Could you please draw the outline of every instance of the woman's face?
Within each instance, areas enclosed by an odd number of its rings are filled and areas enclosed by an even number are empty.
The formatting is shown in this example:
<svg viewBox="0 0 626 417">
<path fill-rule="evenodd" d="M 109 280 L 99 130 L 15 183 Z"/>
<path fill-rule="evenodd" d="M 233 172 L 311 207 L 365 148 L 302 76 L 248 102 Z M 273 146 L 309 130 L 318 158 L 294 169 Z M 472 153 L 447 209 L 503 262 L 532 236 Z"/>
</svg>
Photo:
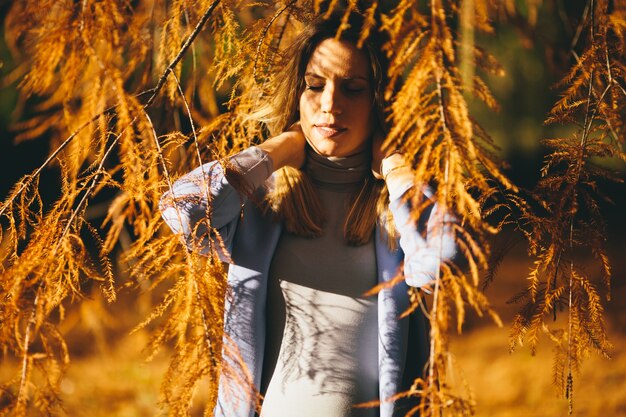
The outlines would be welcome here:
<svg viewBox="0 0 626 417">
<path fill-rule="evenodd" d="M 307 65 L 305 73 L 305 88 L 300 98 L 299 106 L 301 127 L 310 145 L 321 155 L 339 157 L 352 155 L 366 149 L 372 133 L 373 119 L 373 93 L 368 59 L 365 53 L 350 42 L 330 38 L 321 42 L 314 51 Z"/>
</svg>

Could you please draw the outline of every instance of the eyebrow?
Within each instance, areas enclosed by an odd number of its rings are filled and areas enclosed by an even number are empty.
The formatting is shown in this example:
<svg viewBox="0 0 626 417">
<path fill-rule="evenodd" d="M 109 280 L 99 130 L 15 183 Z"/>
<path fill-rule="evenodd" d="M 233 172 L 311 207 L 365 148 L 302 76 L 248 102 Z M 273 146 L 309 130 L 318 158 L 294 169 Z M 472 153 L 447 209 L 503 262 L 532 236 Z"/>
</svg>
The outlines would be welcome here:
<svg viewBox="0 0 626 417">
<path fill-rule="evenodd" d="M 344 77 L 340 78 L 343 80 L 361 80 L 368 81 L 369 83 L 369 78 L 362 76 L 359 75 L 355 76 L 348 77 Z M 307 72 L 303 75 L 306 77 L 311 77 L 315 78 L 324 79 L 327 78 L 323 76 L 316 73 L 308 72 Z"/>
</svg>

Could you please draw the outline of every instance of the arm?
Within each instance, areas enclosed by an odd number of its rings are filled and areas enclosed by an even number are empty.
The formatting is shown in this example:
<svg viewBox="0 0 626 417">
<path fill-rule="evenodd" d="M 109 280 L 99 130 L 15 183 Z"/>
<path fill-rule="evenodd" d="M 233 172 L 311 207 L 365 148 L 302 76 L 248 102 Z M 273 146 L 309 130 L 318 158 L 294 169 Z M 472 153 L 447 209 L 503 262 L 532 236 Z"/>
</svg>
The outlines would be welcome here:
<svg viewBox="0 0 626 417">
<path fill-rule="evenodd" d="M 246 202 L 246 197 L 235 189 L 226 178 L 223 165 L 217 160 L 203 165 L 186 174 L 175 182 L 170 190 L 161 197 L 160 208 L 163 218 L 173 232 L 182 236 L 186 245 L 192 250 L 207 255 L 215 238 L 213 229 L 218 231 L 225 245 L 229 249 L 237 224 L 242 204 Z M 253 189 L 259 188 L 272 173 L 272 162 L 268 155 L 257 147 L 251 147 L 229 158 L 228 163 L 240 172 L 243 180 Z M 226 258 L 226 254 L 220 253 Z"/>
<path fill-rule="evenodd" d="M 426 285 L 435 279 L 440 263 L 454 257 L 457 251 L 456 245 L 451 225 L 454 221 L 454 217 L 445 212 L 444 208 L 435 203 L 425 210 L 417 221 L 411 215 L 411 201 L 405 201 L 404 196 L 408 190 L 414 186 L 414 179 L 412 170 L 401 155 L 396 153 L 384 158 L 381 165 L 381 176 L 385 179 L 390 195 L 390 207 L 396 227 L 400 235 L 399 243 L 405 255 L 404 266 L 405 279 L 408 285 L 419 287 Z M 432 190 L 425 186 L 422 191 L 425 198 L 432 198 Z"/>
<path fill-rule="evenodd" d="M 160 208 L 164 219 L 173 232 L 182 235 L 186 244 L 190 249 L 206 255 L 210 252 L 209 247 L 215 240 L 215 235 L 212 231 L 217 230 L 225 246 L 229 251 L 239 218 L 242 205 L 247 201 L 247 197 L 231 185 L 226 177 L 223 164 L 213 161 L 199 167 L 182 177 L 173 184 L 172 189 L 167 191 L 160 200 Z M 229 158 L 227 162 L 239 173 L 248 190 L 255 190 L 262 186 L 273 171 L 285 165 L 300 166 L 304 160 L 304 138 L 296 129 L 269 139 L 259 146 L 249 148 Z M 220 251 L 222 258 L 227 259 L 228 255 Z M 300 145 L 302 149 L 301 154 L 297 153 Z"/>
</svg>

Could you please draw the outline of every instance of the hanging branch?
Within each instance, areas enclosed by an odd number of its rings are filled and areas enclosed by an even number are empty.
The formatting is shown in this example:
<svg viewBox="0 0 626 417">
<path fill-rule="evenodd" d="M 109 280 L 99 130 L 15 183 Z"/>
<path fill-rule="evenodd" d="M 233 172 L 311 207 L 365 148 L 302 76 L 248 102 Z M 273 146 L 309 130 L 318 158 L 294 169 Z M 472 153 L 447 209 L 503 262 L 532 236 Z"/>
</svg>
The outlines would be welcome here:
<svg viewBox="0 0 626 417">
<path fill-rule="evenodd" d="M 155 99 L 167 80 L 169 74 L 173 72 L 174 69 L 184 56 L 186 52 L 192 44 L 206 23 L 217 6 L 220 4 L 221 0 L 214 0 L 204 13 L 192 32 L 186 39 L 175 58 L 171 61 L 161 75 L 155 86 L 151 90 L 153 93 L 144 105 L 144 108 L 149 107 Z"/>
<path fill-rule="evenodd" d="M 209 365 L 206 369 L 214 373 L 211 400 L 205 409 L 210 410 L 215 409 L 217 394 L 217 382 L 219 379 L 219 368 L 218 364 L 221 363 L 222 351 L 222 339 L 219 331 L 216 338 L 212 336 L 210 320 L 219 322 L 221 327 L 221 309 L 215 311 L 207 317 L 207 312 L 204 310 L 212 305 L 202 300 L 200 290 L 198 286 L 198 281 L 196 277 L 191 277 L 197 307 L 200 312 L 202 328 L 204 333 L 203 342 L 206 346 L 208 352 L 207 357 L 209 361 Z M 183 102 L 190 125 L 195 153 L 199 163 L 202 168 L 202 186 L 206 193 L 205 198 L 210 202 L 209 188 L 207 181 L 207 174 L 204 172 L 196 128 L 192 116 L 190 107 L 179 80 L 173 72 L 172 75 L 177 85 L 180 97 Z M 153 129 L 154 138 L 159 154 L 170 194 L 174 197 L 173 184 L 164 159 L 155 130 Z M 190 273 L 195 270 L 191 249 L 185 246 L 185 257 L 187 265 L 187 269 Z M 182 216 L 179 207 L 175 205 L 179 223 L 183 225 Z M 210 255 L 212 259 L 217 259 L 217 254 L 212 252 Z M 171 378 L 164 378 L 164 385 L 171 381 Z M 176 387 L 166 387 L 165 390 L 169 391 L 173 391 Z M 225 282 L 225 276 L 224 271 L 221 271 L 222 281 Z M 183 409 L 189 405 L 183 401 L 181 405 Z M 206 216 L 207 222 L 212 217 L 207 212 Z M 220 291 L 218 296 L 223 298 L 225 294 Z M 209 211 L 210 203 L 207 208 Z M 183 347 L 177 347 L 178 350 Z M 172 403 L 170 400 L 170 407 Z M 153 128 L 151 121 L 150 124 Z"/>
<path fill-rule="evenodd" d="M 275 13 L 264 28 L 258 41 L 253 63 L 253 78 L 256 82 L 257 78 L 257 66 L 258 60 L 261 54 L 261 48 L 269 30 L 273 24 L 284 12 L 295 4 L 297 0 L 290 0 L 290 2 L 283 6 L 279 11 Z M 282 38 L 283 30 L 281 32 L 280 38 Z M 270 59 L 270 64 L 272 61 Z"/>
<path fill-rule="evenodd" d="M 468 8 L 456 5 L 452 14 L 439 0 L 430 0 L 428 15 L 424 16 L 416 12 L 422 8 L 415 2 L 402 1 L 389 16 L 383 19 L 383 27 L 389 32 L 390 40 L 387 51 L 392 58 L 390 65 L 388 98 L 391 102 L 391 129 L 384 145 L 389 149 L 398 149 L 412 162 L 416 183 L 433 185 L 432 201 L 443 211 L 444 226 L 452 231 L 459 249 L 459 257 L 468 263 L 469 272 L 450 262 L 441 263 L 434 286 L 431 312 L 425 315 L 430 318 L 430 354 L 424 379 L 416 380 L 407 395 L 418 397 L 421 402 L 408 413 L 436 417 L 449 412 L 454 416 L 472 413 L 473 400 L 467 391 L 458 396 L 453 390 L 463 387 L 453 386 L 448 378 L 450 327 L 456 309 L 456 329 L 460 333 L 465 317 L 466 303 L 479 315 L 487 314 L 500 326 L 500 320 L 478 288 L 480 270 L 487 270 L 488 243 L 484 236 L 497 230 L 484 219 L 482 199 L 500 192 L 494 184 L 513 192 L 517 189 L 500 173 L 491 140 L 470 116 L 464 93 L 472 93 L 492 108 L 495 101 L 482 81 L 475 76 L 468 87 L 458 67 L 457 60 L 458 48 L 467 48 L 464 65 L 477 65 L 477 54 L 486 55 L 473 43 L 463 46 L 456 41 L 457 35 L 448 22 L 458 18 L 459 12 L 469 13 Z M 470 2 L 473 19 L 462 19 L 465 24 L 475 24 L 475 29 L 489 33 L 493 31 L 482 12 L 487 10 L 483 2 Z M 431 202 L 412 196 L 408 198 L 423 202 L 413 205 L 413 218 L 418 219 Z M 492 60 L 480 60 L 480 68 L 496 73 Z M 412 309 L 420 308 L 420 295 L 413 300 Z"/>
<path fill-rule="evenodd" d="M 529 254 L 536 259 L 530 274 L 529 290 L 517 298 L 527 303 L 516 317 L 511 330 L 511 350 L 528 338 L 530 349 L 535 352 L 540 332 L 546 332 L 556 345 L 554 372 L 555 385 L 568 401 L 569 414 L 573 412 L 573 376 L 590 349 L 594 349 L 602 356 L 608 357 L 611 346 L 607 339 L 602 306 L 596 285 L 582 267 L 578 250 L 584 249 L 590 252 L 599 264 L 602 276 L 600 282 L 609 297 L 611 269 L 604 245 L 604 223 L 595 192 L 599 180 L 616 179 L 607 169 L 592 165 L 591 158 L 619 158 L 626 161 L 618 139 L 623 136 L 621 120 L 626 103 L 626 97 L 620 100 L 611 92 L 619 90 L 612 73 L 608 50 L 619 51 L 625 42 L 611 35 L 612 30 L 619 34 L 619 17 L 612 18 L 607 1 L 589 0 L 570 46 L 576 63 L 560 84 L 564 89 L 562 96 L 552 109 L 547 122 L 575 122 L 582 119 L 577 134 L 570 138 L 557 138 L 544 141 L 550 149 L 542 169 L 542 177 L 535 191 L 535 198 L 542 203 L 545 213 L 539 214 L 523 210 L 522 221 L 531 225 L 529 236 Z M 557 304 L 568 308 L 566 330 L 551 329 L 544 316 L 553 316 L 556 320 Z M 588 42 L 580 56 L 574 51 L 585 30 Z M 608 96 L 612 98 L 610 103 L 604 103 Z"/>
<path fill-rule="evenodd" d="M 161 74 L 155 86 L 136 95 L 138 98 L 147 94 L 152 94 L 143 106 L 144 110 L 150 107 L 162 89 L 168 77 L 185 55 L 195 39 L 201 31 L 215 9 L 219 4 L 221 0 L 214 0 L 210 7 L 206 10 L 192 32 L 187 38 L 183 44 L 175 57 Z M 101 113 L 94 116 L 71 133 L 48 157 L 34 172 L 26 177 L 25 180 L 20 182 L 20 186 L 5 200 L 0 207 L 0 216 L 2 216 L 7 208 L 11 206 L 16 198 L 31 184 L 33 178 L 38 177 L 41 172 L 71 143 L 73 139 L 87 127 L 94 123 L 101 117 L 108 114 L 113 113 L 117 106 L 112 106 Z"/>
<path fill-rule="evenodd" d="M 138 114 L 129 120 L 119 131 L 111 143 L 107 145 L 94 171 L 85 180 L 88 186 L 82 189 L 82 196 L 74 207 L 70 209 L 68 218 L 58 223 L 62 228 L 55 239 L 56 243 L 50 252 L 38 261 L 43 267 L 42 277 L 52 274 L 53 262 L 58 262 L 67 255 L 58 256 L 57 252 L 61 249 L 61 245 L 66 245 L 69 234 L 76 236 L 81 227 L 75 224 L 76 219 L 82 221 L 82 215 L 90 197 L 96 189 L 102 187 L 102 179 L 105 172 L 104 165 L 122 137 L 137 120 Z M 63 299 L 63 295 L 54 302 L 46 298 L 46 302 L 41 302 L 44 291 L 49 293 L 53 286 L 46 286 L 47 279 L 37 283 L 28 285 L 37 287 L 32 310 L 31 317 L 27 322 L 22 344 L 22 369 L 20 378 L 15 411 L 22 416 L 26 411 L 26 391 L 27 381 L 30 376 L 29 367 L 30 346 L 34 340 L 33 333 L 38 331 L 41 321 L 45 319 L 51 310 L 57 307 Z M 6 215 L 6 208 L 12 208 L 15 201 L 24 192 L 29 189 L 30 185 L 51 162 L 60 156 L 61 152 L 86 128 L 103 116 L 117 111 L 120 107 L 116 105 L 110 107 L 83 124 L 61 143 L 35 172 L 21 181 L 19 186 L 10 195 L 0 208 L 0 215 Z M 152 104 L 165 83 L 167 77 L 182 58 L 220 1 L 214 1 L 204 14 L 194 30 L 180 49 L 174 60 L 169 64 L 154 88 L 140 93 L 137 97 L 149 93 L 153 93 L 143 107 L 143 111 Z M 75 264 L 80 268 L 84 268 L 83 261 L 79 260 L 68 259 L 70 265 Z M 67 194 L 61 201 L 72 202 L 75 194 Z M 53 211 L 48 217 L 48 221 L 54 221 L 59 212 Z M 16 262 L 11 265 L 11 269 L 19 268 L 21 264 L 18 257 Z M 32 239 L 29 246 L 33 247 L 37 245 L 37 239 Z M 80 294 L 80 290 L 73 285 L 73 294 Z M 96 56 L 101 68 L 106 69 Z M 59 210 L 66 203 L 62 203 L 58 206 Z M 84 28 L 84 21 L 80 21 Z M 23 253 L 22 258 L 27 259 Z M 117 89 L 113 82 L 113 88 Z M 19 299 L 13 299 L 14 303 Z"/>
</svg>

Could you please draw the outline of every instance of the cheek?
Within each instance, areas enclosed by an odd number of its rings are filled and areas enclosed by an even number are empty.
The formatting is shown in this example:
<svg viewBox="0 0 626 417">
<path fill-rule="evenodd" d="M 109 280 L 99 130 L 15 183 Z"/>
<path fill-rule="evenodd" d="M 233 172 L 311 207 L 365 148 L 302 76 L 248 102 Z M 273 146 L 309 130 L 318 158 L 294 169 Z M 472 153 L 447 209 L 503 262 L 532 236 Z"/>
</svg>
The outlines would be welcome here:
<svg viewBox="0 0 626 417">
<path fill-rule="evenodd" d="M 314 103 L 312 101 L 309 97 L 307 97 L 306 93 L 303 93 L 300 98 L 299 103 L 299 110 L 300 120 L 302 127 L 307 129 L 311 126 L 315 111 Z"/>
<path fill-rule="evenodd" d="M 376 115 L 373 107 L 369 100 L 365 100 L 365 101 L 357 103 L 353 103 L 351 107 L 353 113 L 353 117 L 357 122 L 361 130 L 368 132 L 372 131 L 375 124 L 375 119 Z"/>
</svg>

